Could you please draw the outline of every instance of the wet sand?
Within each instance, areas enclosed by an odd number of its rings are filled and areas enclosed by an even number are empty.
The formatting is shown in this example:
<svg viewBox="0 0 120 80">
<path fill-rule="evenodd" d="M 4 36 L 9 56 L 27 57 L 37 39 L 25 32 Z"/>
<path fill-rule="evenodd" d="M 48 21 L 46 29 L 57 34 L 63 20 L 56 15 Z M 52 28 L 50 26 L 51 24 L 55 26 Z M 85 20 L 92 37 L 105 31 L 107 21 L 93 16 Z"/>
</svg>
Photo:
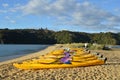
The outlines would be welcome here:
<svg viewBox="0 0 120 80">
<path fill-rule="evenodd" d="M 12 60 L 7 61 L 5 62 L 1 62 L 0 65 L 0 80 L 120 80 L 120 50 L 112 50 L 108 51 L 102 50 L 93 50 L 90 52 L 99 52 L 104 55 L 103 56 L 107 57 L 107 60 L 105 64 L 103 65 L 92 66 L 86 67 L 67 68 L 52 69 L 48 69 L 32 70 L 24 70 L 15 68 L 12 64 L 15 62 L 23 61 L 24 60 L 28 59 L 32 59 L 41 55 L 44 54 L 48 53 L 48 52 L 56 49 L 61 47 L 61 45 L 53 45 L 55 46 L 51 46 L 39 52 L 38 52 L 31 54 L 28 55 L 23 57 Z"/>
</svg>

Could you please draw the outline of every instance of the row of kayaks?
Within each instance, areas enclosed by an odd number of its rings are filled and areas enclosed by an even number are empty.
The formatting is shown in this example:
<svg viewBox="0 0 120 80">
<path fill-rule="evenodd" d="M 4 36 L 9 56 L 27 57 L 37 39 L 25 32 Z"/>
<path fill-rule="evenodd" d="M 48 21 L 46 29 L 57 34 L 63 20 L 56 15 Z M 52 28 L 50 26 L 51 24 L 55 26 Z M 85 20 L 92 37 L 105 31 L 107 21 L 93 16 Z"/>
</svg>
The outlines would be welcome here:
<svg viewBox="0 0 120 80">
<path fill-rule="evenodd" d="M 38 59 L 27 60 L 22 62 L 23 63 L 14 63 L 13 65 L 18 68 L 21 69 L 38 69 L 53 68 L 62 68 L 77 67 L 89 66 L 96 65 L 100 65 L 105 63 L 106 60 L 107 59 L 100 54 L 98 53 L 88 53 L 85 49 L 81 48 L 71 48 L 73 49 L 69 49 L 71 50 L 70 54 L 73 54 L 73 52 L 72 52 L 73 50 L 75 54 L 72 56 L 72 59 L 71 64 L 65 64 L 60 62 L 60 59 L 64 57 L 64 49 L 55 50 L 45 55 L 40 56 Z"/>
</svg>

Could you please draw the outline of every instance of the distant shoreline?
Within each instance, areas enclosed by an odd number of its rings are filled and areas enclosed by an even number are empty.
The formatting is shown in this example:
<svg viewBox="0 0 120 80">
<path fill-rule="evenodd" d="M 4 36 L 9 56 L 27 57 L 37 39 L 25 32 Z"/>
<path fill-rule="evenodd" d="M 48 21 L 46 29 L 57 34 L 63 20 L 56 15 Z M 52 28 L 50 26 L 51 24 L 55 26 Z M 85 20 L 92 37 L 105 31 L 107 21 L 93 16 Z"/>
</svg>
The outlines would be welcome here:
<svg viewBox="0 0 120 80">
<path fill-rule="evenodd" d="M 23 44 L 25 45 L 21 44 L 23 45 L 15 44 L 8 44 L 6 45 L 0 45 L 0 62 L 6 61 L 9 60 L 20 57 L 28 55 L 32 53 L 34 53 L 42 50 L 51 45 L 36 45 L 28 44 L 30 45 Z"/>
<path fill-rule="evenodd" d="M 0 62 L 0 65 L 5 64 L 11 63 L 24 60 L 33 58 L 37 57 L 41 55 L 43 55 L 49 52 L 50 51 L 54 50 L 58 45 L 53 45 L 46 47 L 46 48 L 41 50 L 37 52 L 35 52 L 21 56 L 22 57 L 12 58 L 12 59 Z"/>
</svg>

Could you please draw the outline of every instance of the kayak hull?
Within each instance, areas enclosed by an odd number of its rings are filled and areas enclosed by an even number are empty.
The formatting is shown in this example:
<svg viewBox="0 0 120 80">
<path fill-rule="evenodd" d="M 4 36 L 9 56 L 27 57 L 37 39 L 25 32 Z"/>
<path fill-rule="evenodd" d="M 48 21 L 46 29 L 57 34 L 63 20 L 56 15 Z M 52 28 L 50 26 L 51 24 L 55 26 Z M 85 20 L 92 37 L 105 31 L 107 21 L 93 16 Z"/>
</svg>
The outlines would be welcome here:
<svg viewBox="0 0 120 80">
<path fill-rule="evenodd" d="M 85 53 L 83 49 L 82 49 L 76 48 L 78 49 L 71 49 L 76 51 L 76 54 L 72 55 L 72 59 L 71 64 L 65 64 L 60 62 L 60 60 L 63 56 L 64 58 L 63 50 L 56 50 L 46 55 L 39 57 L 39 59 L 36 59 L 28 61 L 24 61 L 21 63 L 14 63 L 13 66 L 17 67 L 15 68 L 24 69 L 43 69 L 58 68 L 64 68 L 79 67 L 85 67 L 90 66 L 101 65 L 105 63 L 105 58 L 100 58 L 102 57 L 97 54 Z"/>
<path fill-rule="evenodd" d="M 28 63 L 29 64 L 24 63 L 26 64 L 22 64 L 14 63 L 13 65 L 18 68 L 21 69 L 43 69 L 48 68 L 46 69 L 53 68 L 64 68 L 77 67 L 86 67 L 84 66 L 88 67 L 86 66 L 92 66 L 97 65 L 104 64 L 104 60 L 93 60 L 89 61 L 77 62 L 72 62 L 72 64 L 40 64 L 36 63 L 32 64 Z"/>
</svg>

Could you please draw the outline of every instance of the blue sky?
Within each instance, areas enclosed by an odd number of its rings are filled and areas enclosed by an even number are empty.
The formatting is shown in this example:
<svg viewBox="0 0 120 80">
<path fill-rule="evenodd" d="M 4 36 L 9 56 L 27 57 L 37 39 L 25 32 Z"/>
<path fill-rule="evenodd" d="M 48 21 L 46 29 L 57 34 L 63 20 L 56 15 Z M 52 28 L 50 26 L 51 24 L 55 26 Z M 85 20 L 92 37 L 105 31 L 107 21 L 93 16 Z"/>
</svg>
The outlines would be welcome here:
<svg viewBox="0 0 120 80">
<path fill-rule="evenodd" d="M 19 29 L 38 29 L 42 27 L 43 28 L 48 28 L 48 29 L 57 31 L 62 30 L 78 31 L 83 32 L 120 32 L 120 4 L 119 6 L 120 0 L 0 0 L 0 28 Z"/>
</svg>

